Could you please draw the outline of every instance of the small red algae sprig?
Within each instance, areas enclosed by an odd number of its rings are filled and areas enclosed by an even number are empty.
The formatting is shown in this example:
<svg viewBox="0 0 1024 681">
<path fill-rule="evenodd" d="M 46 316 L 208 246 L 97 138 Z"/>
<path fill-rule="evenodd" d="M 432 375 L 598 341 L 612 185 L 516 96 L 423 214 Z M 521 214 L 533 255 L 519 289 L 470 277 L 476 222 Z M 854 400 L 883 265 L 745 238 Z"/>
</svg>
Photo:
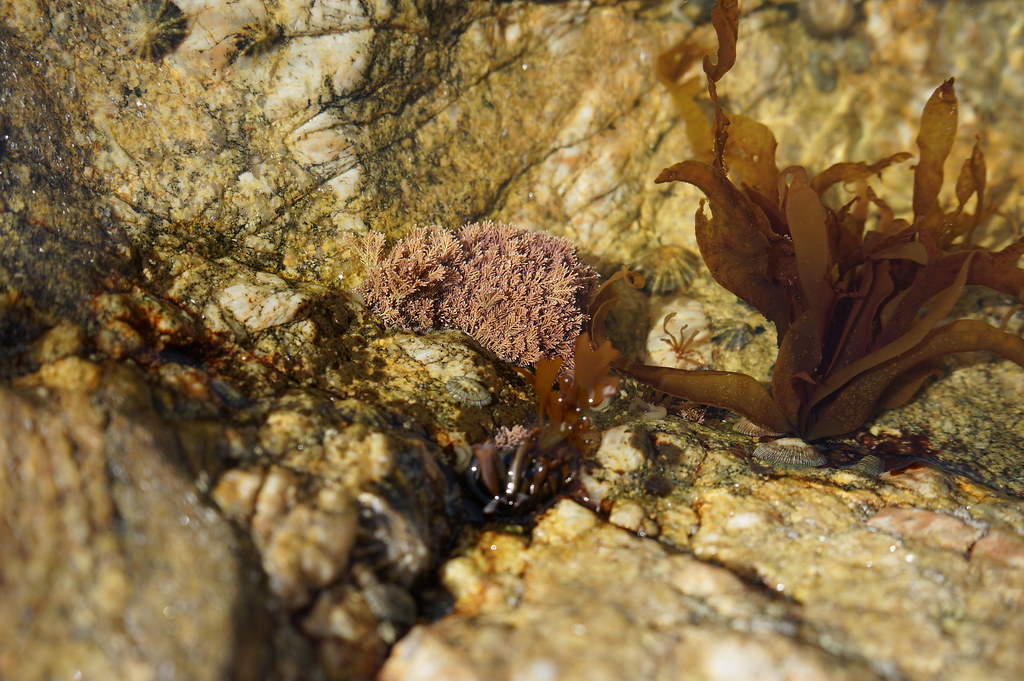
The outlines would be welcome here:
<svg viewBox="0 0 1024 681">
<path fill-rule="evenodd" d="M 669 346 L 670 351 L 678 361 L 698 367 L 704 366 L 704 361 L 696 347 L 696 340 L 701 330 L 697 328 L 687 335 L 688 324 L 682 324 L 675 334 L 669 328 L 670 322 L 677 316 L 677 312 L 671 312 L 663 318 L 662 329 L 666 336 L 660 339 Z"/>
<path fill-rule="evenodd" d="M 438 226 L 416 228 L 384 255 L 384 237 L 373 232 L 356 244 L 368 274 L 359 289 L 365 302 L 387 325 L 408 328 L 420 333 L 448 329 L 464 330 L 499 358 L 524 367 L 544 358 L 559 358 L 571 369 L 573 342 L 583 329 L 587 304 L 597 284 L 598 273 L 578 259 L 574 245 L 565 239 L 541 232 L 532 232 L 504 223 L 486 222 L 466 224 L 457 234 Z"/>
<path fill-rule="evenodd" d="M 952 78 L 938 87 L 924 107 L 918 139 L 919 161 L 914 169 L 913 217 L 900 219 L 869 183 L 888 166 L 908 159 L 910 154 L 898 153 L 874 163 L 838 163 L 813 176 L 800 166 L 776 168 L 774 135 L 763 125 L 742 116 L 727 117 L 717 98 L 716 84 L 735 63 L 739 16 L 736 0 L 718 0 L 711 17 L 720 42 L 716 62 L 705 56 L 704 67 L 715 115 L 711 133 L 712 161 L 688 160 L 664 169 L 655 182 L 687 182 L 704 191 L 713 216 L 707 217 L 703 201 L 696 215 L 696 237 L 701 254 L 714 280 L 752 306 L 777 327 L 779 346 L 770 392 L 747 374 L 647 366 L 624 356 L 615 359 L 614 367 L 668 394 L 736 411 L 768 433 L 795 434 L 807 442 L 857 431 L 880 410 L 906 403 L 934 372 L 933 360 L 947 354 L 979 350 L 996 352 L 1024 367 L 1024 339 L 984 322 L 966 319 L 943 323 L 969 284 L 987 287 L 1024 301 L 1024 271 L 1017 264 L 1024 253 L 1024 236 L 997 251 L 972 243 L 972 236 L 994 211 L 986 202 L 985 159 L 977 143 L 955 179 L 955 206 L 945 209 L 939 201 L 944 167 L 957 131 L 957 101 Z M 592 302 L 591 334 L 596 342 L 604 341 L 603 319 L 616 296 L 606 285 Z M 833 186 L 851 190 L 853 198 L 834 208 L 822 199 Z"/>
</svg>

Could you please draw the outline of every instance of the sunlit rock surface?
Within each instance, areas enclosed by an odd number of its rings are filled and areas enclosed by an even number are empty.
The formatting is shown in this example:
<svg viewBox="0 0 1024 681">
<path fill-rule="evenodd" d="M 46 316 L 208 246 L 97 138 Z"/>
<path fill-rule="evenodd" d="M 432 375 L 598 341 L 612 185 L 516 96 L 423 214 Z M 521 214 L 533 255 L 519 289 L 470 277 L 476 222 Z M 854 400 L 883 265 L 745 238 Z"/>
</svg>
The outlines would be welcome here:
<svg viewBox="0 0 1024 681">
<path fill-rule="evenodd" d="M 12 0 L 0 5 L 0 631 L 0 678 L 248 679 L 609 678 L 1017 679 L 1024 675 L 1019 645 L 1024 588 L 1024 431 L 1021 368 L 976 355 L 947 362 L 947 373 L 907 407 L 881 416 L 866 435 L 930 463 L 879 475 L 880 463 L 847 470 L 776 468 L 752 458 L 753 439 L 729 434 L 720 412 L 653 402 L 630 384 L 598 421 L 607 431 L 582 472 L 593 511 L 563 499 L 532 526 L 474 525 L 476 504 L 460 485 L 473 444 L 529 419 L 535 408 L 524 380 L 459 331 L 422 336 L 380 326 L 350 293 L 363 272 L 347 235 L 375 229 L 397 238 L 413 226 L 496 219 L 569 237 L 605 274 L 625 262 L 653 269 L 657 297 L 629 292 L 610 327 L 628 351 L 666 350 L 650 320 L 673 305 L 700 307 L 707 323 L 698 358 L 709 367 L 769 375 L 775 332 L 710 281 L 676 247 L 691 246 L 696 189 L 652 185 L 661 168 L 694 155 L 677 104 L 656 73 L 659 54 L 683 41 L 713 47 L 705 0 L 554 2 L 277 0 L 71 1 Z M 854 1 L 853 21 L 816 15 L 823 3 L 766 0 L 745 3 L 737 64 L 719 86 L 727 108 L 759 119 L 776 132 L 779 164 L 826 165 L 913 150 L 919 112 L 928 94 L 949 75 L 956 75 L 961 129 L 951 157 L 959 163 L 980 134 L 993 195 L 1008 218 L 993 220 L 995 241 L 1021 223 L 1024 138 L 1024 22 L 1016 2 Z M 886 171 L 886 198 L 898 212 L 910 206 L 911 163 Z M 962 312 L 997 323 L 1012 310 L 1004 299 L 977 297 Z M 653 254 L 671 254 L 686 274 L 660 267 Z M 485 391 L 490 400 L 464 398 L 466 384 Z"/>
</svg>

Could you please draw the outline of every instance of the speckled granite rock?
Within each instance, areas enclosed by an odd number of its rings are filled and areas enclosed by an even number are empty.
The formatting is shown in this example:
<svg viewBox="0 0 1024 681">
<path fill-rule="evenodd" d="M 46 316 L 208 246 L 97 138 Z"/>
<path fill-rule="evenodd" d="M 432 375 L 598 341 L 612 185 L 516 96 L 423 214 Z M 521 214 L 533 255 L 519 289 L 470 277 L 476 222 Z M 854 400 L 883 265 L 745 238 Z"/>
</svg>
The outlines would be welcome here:
<svg viewBox="0 0 1024 681">
<path fill-rule="evenodd" d="M 843 664 L 834 655 L 801 638 L 814 640 L 814 632 L 800 621 L 799 608 L 724 569 L 672 551 L 601 522 L 588 510 L 564 501 L 549 512 L 534 529 L 533 540 L 524 552 L 499 534 L 484 533 L 466 556 L 451 560 L 442 571 L 456 597 L 457 614 L 429 627 L 416 628 L 399 644 L 380 675 L 384 680 L 517 678 L 522 679 L 734 679 L 738 678 L 879 679 L 864 663 Z M 510 560 L 503 552 L 518 552 L 522 555 Z"/>
<path fill-rule="evenodd" d="M 848 471 L 788 471 L 766 467 L 750 456 L 750 445 L 742 438 L 671 419 L 628 425 L 605 433 L 601 470 L 592 471 L 588 489 L 608 511 L 608 522 L 570 501 L 561 502 L 540 520 L 529 538 L 494 530 L 477 535 L 440 572 L 455 598 L 455 613 L 436 623 L 420 626 L 398 644 L 381 675 L 389 681 L 432 678 L 603 679 L 631 678 L 924 679 L 1014 679 L 1024 673 L 1024 662 L 1018 653 L 1021 599 L 1024 504 L 932 467 L 885 474 L 878 480 Z"/>
<path fill-rule="evenodd" d="M 237 678 L 372 678 L 397 640 L 384 677 L 521 678 L 670 678 L 692 671 L 697 678 L 1016 678 L 1023 526 L 1020 503 L 979 484 L 1020 495 L 1019 369 L 977 358 L 960 364 L 919 400 L 875 424 L 878 437 L 924 428 L 944 465 L 870 479 L 857 473 L 780 470 L 749 459 L 750 442 L 669 418 L 638 420 L 620 405 L 602 417 L 612 429 L 584 477 L 601 515 L 561 502 L 533 532 L 470 531 L 439 571 L 456 600 L 452 615 L 430 588 L 462 515 L 456 476 L 467 466 L 468 445 L 527 418 L 534 408 L 523 380 L 456 331 L 422 337 L 379 327 L 347 293 L 361 272 L 342 234 L 377 229 L 394 238 L 414 225 L 494 218 L 571 237 L 599 265 L 658 260 L 663 246 L 690 245 L 697 192 L 651 185 L 659 169 L 692 154 L 675 104 L 654 71 L 658 54 L 681 41 L 709 44 L 705 1 L 552 2 L 197 0 L 133 2 L 11 1 L 0 5 L 0 394 L 3 497 L 0 566 L 0 677 Z M 817 166 L 911 149 L 921 102 L 952 71 L 961 97 L 960 158 L 979 132 L 1004 211 L 1019 216 L 1024 98 L 1022 20 L 1012 0 L 976 3 L 865 0 L 846 32 L 811 38 L 795 1 L 746 2 L 739 62 L 721 87 L 729 107 L 765 121 L 779 136 L 779 160 Z M 703 280 L 692 290 L 710 324 L 712 365 L 767 374 L 773 338 L 748 311 Z M 634 318 L 616 328 L 635 332 L 662 303 L 631 294 Z M 894 208 L 909 200 L 909 171 L 887 173 Z M 459 398 L 467 382 L 490 396 L 486 406 Z M 646 334 L 636 332 L 623 345 L 641 352 Z"/>
<path fill-rule="evenodd" d="M 654 240 L 685 243 L 697 192 L 652 187 L 658 170 L 691 154 L 672 99 L 657 80 L 654 64 L 659 53 L 682 40 L 710 45 L 712 34 L 669 3 L 328 3 L 203 0 L 186 4 L 187 30 L 179 45 L 154 61 L 130 51 L 144 25 L 119 2 L 10 3 L 4 11 L 4 79 L 11 91 L 2 118 L 7 156 L 92 192 L 49 201 L 64 207 L 33 218 L 61 225 L 93 203 L 99 216 L 74 219 L 74 233 L 103 239 L 114 222 L 121 237 L 105 248 L 188 248 L 208 255 L 227 256 L 273 274 L 331 285 L 353 271 L 339 234 L 369 227 L 397 235 L 416 223 L 456 224 L 490 215 L 570 236 L 597 257 L 615 259 Z M 996 182 L 1019 178 L 1020 123 L 1024 92 L 1013 68 L 1023 57 L 1014 2 L 987 2 L 981 10 L 961 2 L 865 1 L 852 29 L 831 38 L 812 38 L 794 17 L 793 2 L 749 3 L 737 66 L 721 86 L 732 108 L 769 124 L 780 141 L 779 161 L 820 166 L 844 159 L 873 159 L 913 147 L 917 112 L 930 91 L 952 72 L 960 79 L 962 140 L 953 157 L 964 157 L 976 131 L 986 133 L 986 157 Z M 14 193 L 9 208 L 22 216 L 37 200 Z M 836 75 L 833 89 L 822 88 L 815 75 L 826 62 Z M 6 179 L 41 190 L 39 179 L 14 174 Z M 890 182 L 906 189 L 911 174 L 894 170 Z"/>
</svg>

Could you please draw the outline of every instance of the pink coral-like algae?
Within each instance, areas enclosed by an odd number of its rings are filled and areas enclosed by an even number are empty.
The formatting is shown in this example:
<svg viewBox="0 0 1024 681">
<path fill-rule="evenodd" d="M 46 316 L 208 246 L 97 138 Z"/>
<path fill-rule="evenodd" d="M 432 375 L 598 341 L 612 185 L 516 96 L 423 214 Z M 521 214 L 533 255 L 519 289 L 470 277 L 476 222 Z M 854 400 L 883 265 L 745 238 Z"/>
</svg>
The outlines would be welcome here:
<svg viewBox="0 0 1024 681">
<path fill-rule="evenodd" d="M 502 360 L 525 366 L 544 358 L 560 358 L 571 367 L 573 344 L 587 318 L 585 311 L 597 283 L 598 273 L 578 259 L 574 245 L 565 239 L 499 222 L 478 222 L 465 225 L 457 234 L 438 226 L 416 228 L 385 255 L 383 236 L 374 233 L 363 238 L 359 248 L 368 274 L 359 289 L 365 302 L 389 326 L 401 326 L 421 333 L 445 329 L 459 329 L 469 334 Z"/>
</svg>

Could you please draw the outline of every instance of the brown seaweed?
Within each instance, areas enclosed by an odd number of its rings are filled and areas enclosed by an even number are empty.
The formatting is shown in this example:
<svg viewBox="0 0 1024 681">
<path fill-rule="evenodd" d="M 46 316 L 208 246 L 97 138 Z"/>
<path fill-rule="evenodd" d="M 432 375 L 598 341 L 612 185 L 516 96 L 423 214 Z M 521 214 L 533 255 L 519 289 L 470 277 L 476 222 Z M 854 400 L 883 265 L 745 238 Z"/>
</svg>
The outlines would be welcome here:
<svg viewBox="0 0 1024 681">
<path fill-rule="evenodd" d="M 720 41 L 717 62 L 705 57 L 704 68 L 715 113 L 712 134 L 713 161 L 688 160 L 664 169 L 655 182 L 687 182 L 703 191 L 712 214 L 708 218 L 703 201 L 696 214 L 696 236 L 701 255 L 715 280 L 757 310 L 778 329 L 779 351 L 770 391 L 749 375 L 649 366 L 620 355 L 613 366 L 669 395 L 733 410 L 769 431 L 795 434 L 808 441 L 850 433 L 862 427 L 878 410 L 906 403 L 935 371 L 934 359 L 950 353 L 985 350 L 1001 354 L 1024 367 L 1024 339 L 981 321 L 965 320 L 943 323 L 969 284 L 985 286 L 1024 301 L 1023 236 L 996 252 L 972 243 L 973 234 L 995 210 L 985 202 L 985 159 L 977 143 L 954 184 L 957 206 L 945 210 L 940 199 L 944 166 L 957 131 L 957 101 L 952 77 L 938 87 L 925 105 L 917 141 L 919 160 L 914 170 L 913 217 L 900 219 L 870 186 L 871 178 L 911 155 L 899 153 L 873 163 L 838 163 L 811 177 L 801 165 L 778 170 L 775 161 L 776 140 L 769 130 L 752 119 L 724 114 L 714 86 L 734 64 L 738 30 L 735 1 L 717 2 L 712 20 Z M 604 340 L 603 320 L 616 296 L 605 285 L 591 306 L 591 333 L 596 343 Z M 824 192 L 839 184 L 854 194 L 846 204 L 833 207 L 823 201 Z"/>
<path fill-rule="evenodd" d="M 521 369 L 521 374 L 533 385 L 537 398 L 537 422 L 532 427 L 506 431 L 506 436 L 473 445 L 473 461 L 468 472 L 468 485 L 483 504 L 483 515 L 515 518 L 540 509 L 576 485 L 582 451 L 597 441 L 590 412 L 617 393 L 619 380 L 611 371 L 612 361 L 619 356 L 607 340 L 593 345 L 588 334 L 582 333 L 574 344 L 574 369 L 572 373 L 562 372 L 561 358 L 538 360 L 533 371 Z"/>
</svg>

